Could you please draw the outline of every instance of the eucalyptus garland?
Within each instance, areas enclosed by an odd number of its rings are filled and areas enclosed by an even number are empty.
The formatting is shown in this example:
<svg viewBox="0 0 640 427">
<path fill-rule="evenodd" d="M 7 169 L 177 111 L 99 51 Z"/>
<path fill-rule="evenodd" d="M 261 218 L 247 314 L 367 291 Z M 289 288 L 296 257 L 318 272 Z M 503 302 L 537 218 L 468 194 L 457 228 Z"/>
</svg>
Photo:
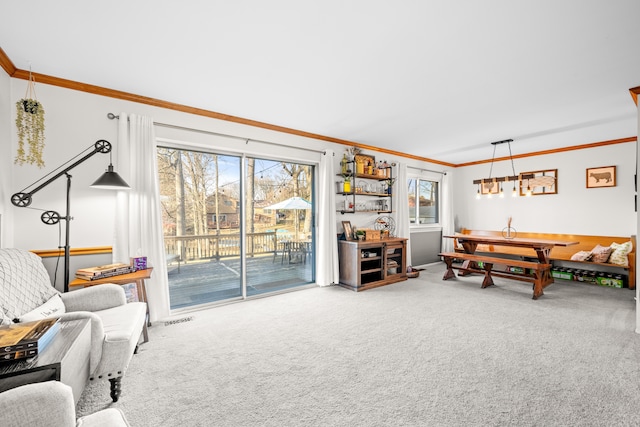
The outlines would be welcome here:
<svg viewBox="0 0 640 427">
<path fill-rule="evenodd" d="M 34 164 L 40 168 L 44 167 L 43 153 L 45 137 L 44 136 L 45 125 L 44 116 L 45 112 L 41 103 L 34 99 L 26 98 L 22 98 L 16 104 L 16 122 L 18 138 L 18 148 L 15 163 L 20 164 Z"/>
</svg>

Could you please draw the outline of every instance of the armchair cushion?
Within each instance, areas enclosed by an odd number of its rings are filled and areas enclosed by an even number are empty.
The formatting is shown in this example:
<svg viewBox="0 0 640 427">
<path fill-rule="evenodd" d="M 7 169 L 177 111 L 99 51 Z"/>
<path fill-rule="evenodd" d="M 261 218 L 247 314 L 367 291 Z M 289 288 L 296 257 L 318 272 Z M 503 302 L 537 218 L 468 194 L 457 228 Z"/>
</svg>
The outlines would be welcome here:
<svg viewBox="0 0 640 427">
<path fill-rule="evenodd" d="M 11 427 L 47 425 L 61 427 L 74 426 L 76 422 L 74 401 L 71 387 L 56 381 L 28 384 L 0 393 L 0 426 Z"/>
<path fill-rule="evenodd" d="M 130 426 L 123 413 L 117 408 L 108 408 L 76 420 L 75 406 L 71 387 L 56 381 L 47 382 L 28 384 L 0 393 L 0 425 L 5 427 L 41 426 L 71 427 L 75 426 L 94 427 L 105 427 Z"/>
</svg>

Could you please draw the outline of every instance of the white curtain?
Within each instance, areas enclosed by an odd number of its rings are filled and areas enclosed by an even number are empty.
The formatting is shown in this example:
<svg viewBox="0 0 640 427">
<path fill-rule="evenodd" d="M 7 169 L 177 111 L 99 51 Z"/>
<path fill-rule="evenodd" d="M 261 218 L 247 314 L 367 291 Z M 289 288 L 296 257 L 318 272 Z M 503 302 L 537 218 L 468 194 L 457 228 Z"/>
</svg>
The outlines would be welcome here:
<svg viewBox="0 0 640 427">
<path fill-rule="evenodd" d="M 333 150 L 326 150 L 320 161 L 319 172 L 318 234 L 317 275 L 317 283 L 321 286 L 327 286 L 338 283 L 339 279 L 337 238 L 336 215 L 335 177 L 334 154 Z"/>
<path fill-rule="evenodd" d="M 170 313 L 167 272 L 159 197 L 156 148 L 153 119 L 132 114 L 127 118 L 126 113 L 120 113 L 119 120 L 118 162 L 122 177 L 132 188 L 128 192 L 120 191 L 117 198 L 116 229 L 113 250 L 114 262 L 129 262 L 129 257 L 146 256 L 149 265 L 153 267 L 153 273 L 146 283 L 150 320 L 154 321 L 167 317 Z"/>
<path fill-rule="evenodd" d="M 441 197 L 442 205 L 442 235 L 452 235 L 455 231 L 455 223 L 453 211 L 453 187 L 452 182 L 453 178 L 451 170 L 443 175 L 442 180 L 442 193 Z M 441 246 L 443 252 L 451 252 L 454 250 L 453 245 L 453 239 L 443 237 Z"/>
<path fill-rule="evenodd" d="M 411 266 L 410 233 L 410 224 L 408 200 L 408 184 L 407 165 L 403 163 L 397 163 L 397 179 L 393 188 L 393 204 L 392 208 L 395 213 L 396 223 L 396 236 L 407 238 L 406 257 L 407 260 L 406 265 Z"/>
</svg>

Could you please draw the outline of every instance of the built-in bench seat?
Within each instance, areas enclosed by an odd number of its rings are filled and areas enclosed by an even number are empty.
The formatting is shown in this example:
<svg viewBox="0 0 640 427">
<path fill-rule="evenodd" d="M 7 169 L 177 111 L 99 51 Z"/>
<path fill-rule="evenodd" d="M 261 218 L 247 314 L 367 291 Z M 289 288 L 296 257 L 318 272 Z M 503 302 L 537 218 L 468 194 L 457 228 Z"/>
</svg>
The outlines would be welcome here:
<svg viewBox="0 0 640 427">
<path fill-rule="evenodd" d="M 488 256 L 480 254 L 470 254 L 462 252 L 444 252 L 439 254 L 443 259 L 447 266 L 447 270 L 443 276 L 443 280 L 456 277 L 453 269 L 460 269 L 460 275 L 476 272 L 484 274 L 484 279 L 481 288 L 485 288 L 494 284 L 492 276 L 501 277 L 534 283 L 533 284 L 533 299 L 536 299 L 543 294 L 543 288 L 554 282 L 550 275 L 551 264 L 542 264 L 537 262 L 506 258 Z M 471 262 L 461 266 L 457 266 L 453 265 L 454 260 L 466 260 Z M 496 265 L 505 267 L 500 269 L 495 269 Z M 478 267 L 481 262 L 482 266 Z"/>
<path fill-rule="evenodd" d="M 571 263 L 584 266 L 585 269 L 589 269 L 589 265 L 603 267 L 614 270 L 619 270 L 628 275 L 628 285 L 630 289 L 635 289 L 636 281 L 635 274 L 636 252 L 636 236 L 601 236 L 521 232 L 516 232 L 515 237 L 549 240 L 574 241 L 580 242 L 576 245 L 566 246 L 556 246 L 552 249 L 549 257 L 552 262 L 557 261 L 562 264 Z M 581 251 L 590 251 L 598 245 L 609 246 L 613 243 L 623 244 L 628 241 L 632 241 L 632 249 L 628 256 L 628 267 L 610 263 L 598 263 L 586 261 L 575 261 L 570 259 L 574 254 Z M 498 253 L 522 257 L 535 257 L 531 250 L 524 248 L 489 245 L 477 245 L 476 254 L 483 253 Z M 485 236 L 502 236 L 502 231 L 474 230 L 463 228 L 457 233 Z M 455 249 L 457 253 L 465 252 L 457 240 L 454 240 Z"/>
</svg>

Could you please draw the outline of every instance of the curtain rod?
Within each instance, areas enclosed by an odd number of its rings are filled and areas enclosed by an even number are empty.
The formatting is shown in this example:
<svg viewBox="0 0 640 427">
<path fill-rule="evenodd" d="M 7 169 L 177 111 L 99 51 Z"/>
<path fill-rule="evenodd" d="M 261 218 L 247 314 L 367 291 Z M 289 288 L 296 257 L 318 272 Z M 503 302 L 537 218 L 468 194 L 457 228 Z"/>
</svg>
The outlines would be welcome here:
<svg viewBox="0 0 640 427">
<path fill-rule="evenodd" d="M 243 141 L 247 144 L 251 141 L 254 142 L 277 146 L 296 149 L 324 154 L 326 150 L 320 150 L 297 147 L 289 145 L 268 141 L 260 140 L 233 135 L 204 130 L 157 122 L 154 122 L 154 125 L 162 127 L 170 128 L 194 132 L 211 135 L 235 139 Z M 119 119 L 119 116 L 112 113 L 108 113 L 107 116 L 110 120 Z"/>
<path fill-rule="evenodd" d="M 443 171 L 438 171 L 422 168 L 411 166 L 407 166 L 407 168 L 421 171 L 421 172 L 425 171 L 427 172 L 438 173 L 443 175 L 447 175 L 447 172 Z"/>
</svg>

